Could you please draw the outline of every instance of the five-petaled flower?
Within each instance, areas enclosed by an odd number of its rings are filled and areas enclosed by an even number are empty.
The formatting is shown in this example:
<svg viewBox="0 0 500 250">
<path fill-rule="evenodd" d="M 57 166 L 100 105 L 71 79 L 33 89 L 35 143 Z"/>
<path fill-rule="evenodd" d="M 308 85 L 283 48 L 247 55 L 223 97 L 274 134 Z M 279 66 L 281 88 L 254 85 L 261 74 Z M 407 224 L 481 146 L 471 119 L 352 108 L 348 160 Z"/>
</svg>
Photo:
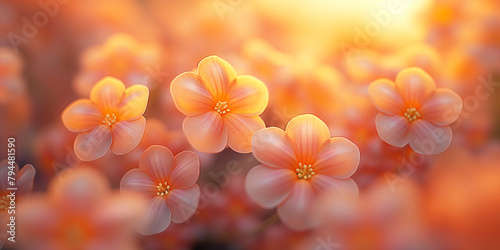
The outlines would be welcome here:
<svg viewBox="0 0 500 250">
<path fill-rule="evenodd" d="M 422 69 L 415 67 L 402 70 L 397 76 L 395 82 L 387 79 L 379 79 L 372 83 L 369 88 L 369 94 L 374 105 L 380 112 L 376 118 L 376 126 L 378 134 L 383 141 L 393 146 L 399 147 L 403 147 L 409 144 L 412 149 L 417 153 L 428 155 L 443 153 L 449 146 L 452 139 L 452 132 L 449 125 L 457 119 L 462 109 L 462 99 L 454 92 L 448 89 L 441 88 L 437 88 L 433 79 Z"/>
<path fill-rule="evenodd" d="M 298 116 L 289 121 L 285 131 L 275 127 L 271 127 L 260 130 L 253 137 L 252 142 L 253 156 L 262 163 L 249 171 L 245 182 L 246 191 L 253 200 L 263 207 L 268 208 L 277 207 L 278 215 L 285 224 L 294 230 L 303 230 L 314 226 L 318 223 L 311 216 L 316 197 L 327 192 L 337 192 L 354 196 L 358 194 L 357 184 L 350 177 L 356 170 L 359 163 L 360 155 L 358 147 L 347 139 L 339 137 L 331 137 L 329 129 L 325 123 L 316 116 L 308 114 Z"/>
<path fill-rule="evenodd" d="M 144 216 L 141 225 L 138 229 L 138 232 L 144 235 L 150 235 L 162 232 L 168 227 L 171 221 L 175 223 L 182 223 L 188 220 L 195 212 L 198 206 L 200 191 L 197 181 L 199 176 L 200 164 L 198 156 L 194 153 L 190 151 L 184 151 L 178 154 L 174 157 L 170 150 L 163 146 L 153 145 L 144 151 L 139 163 L 139 168 L 128 171 L 121 180 L 120 187 L 121 191 L 135 191 L 141 193 L 149 200 L 148 205 L 148 212 Z"/>
<path fill-rule="evenodd" d="M 81 132 L 76 138 L 74 144 L 74 150 L 79 159 L 86 161 L 90 161 L 100 158 L 111 148 L 112 152 L 118 155 L 122 155 L 127 153 L 134 149 L 139 143 L 143 135 L 145 129 L 146 119 L 142 116 L 146 108 L 148 102 L 149 92 L 145 86 L 139 85 L 134 85 L 128 88 L 118 79 L 111 77 L 105 77 L 94 86 L 90 94 L 90 99 L 79 99 L 70 104 L 62 113 L 62 120 L 67 129 L 73 132 Z"/>
<path fill-rule="evenodd" d="M 199 64 L 197 73 L 191 72 L 182 73 L 172 81 L 170 89 L 175 105 L 180 112 L 187 116 L 183 123 L 183 130 L 190 144 L 197 150 L 208 153 L 216 153 L 221 151 L 227 146 L 240 153 L 247 153 L 251 151 L 251 138 L 255 132 L 265 127 L 264 122 L 259 116 L 267 106 L 269 97 L 267 88 L 264 83 L 252 76 L 237 76 L 232 66 L 220 58 L 213 55 L 202 60 Z"/>
</svg>

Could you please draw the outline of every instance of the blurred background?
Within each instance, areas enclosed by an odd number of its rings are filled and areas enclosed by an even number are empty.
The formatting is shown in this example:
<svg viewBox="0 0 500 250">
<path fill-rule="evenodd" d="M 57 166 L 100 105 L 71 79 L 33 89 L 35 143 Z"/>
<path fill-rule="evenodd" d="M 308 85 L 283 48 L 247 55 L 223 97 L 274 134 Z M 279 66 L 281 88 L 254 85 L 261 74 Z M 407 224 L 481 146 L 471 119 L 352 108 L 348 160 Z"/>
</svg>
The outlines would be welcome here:
<svg viewBox="0 0 500 250">
<path fill-rule="evenodd" d="M 117 189 L 123 173 L 138 166 L 138 160 L 145 148 L 156 144 L 165 145 L 175 153 L 192 149 L 181 131 L 183 115 L 175 109 L 169 90 L 170 82 L 180 73 L 196 69 L 198 62 L 206 56 L 217 55 L 230 63 L 239 75 L 249 74 L 259 78 L 267 85 L 270 95 L 270 104 L 262 116 L 267 125 L 283 128 L 290 119 L 299 114 L 312 113 L 326 122 L 334 136 L 345 136 L 357 144 L 361 152 L 361 163 L 353 178 L 360 188 L 360 202 L 355 202 L 324 199 L 324 226 L 304 232 L 295 232 L 272 220 L 274 211 L 262 209 L 250 201 L 244 191 L 244 178 L 249 169 L 258 164 L 251 154 L 243 155 L 227 150 L 217 154 L 198 153 L 202 161 L 200 180 L 201 196 L 198 211 L 188 223 L 172 225 L 162 234 L 137 238 L 139 249 L 500 249 L 500 58 L 500 2 L 496 0 L 412 0 L 357 0 L 353 1 L 331 0 L 300 1 L 270 0 L 195 0 L 176 1 L 159 0 L 0 0 L 0 152 L 7 151 L 7 138 L 15 136 L 18 165 L 33 164 L 37 170 L 34 192 L 45 192 L 49 182 L 63 170 L 80 164 L 72 149 L 76 133 L 69 132 L 62 124 L 60 116 L 66 105 L 79 98 L 87 97 L 93 84 L 106 75 L 117 77 L 127 85 L 142 84 L 150 88 L 150 99 L 145 115 L 147 122 L 146 133 L 137 149 L 122 157 L 109 153 L 90 164 L 106 175 L 113 188 Z M 464 102 L 462 114 L 453 125 L 453 143 L 447 151 L 437 156 L 419 156 L 408 148 L 395 148 L 381 141 L 376 132 L 374 120 L 377 113 L 368 96 L 368 85 L 379 77 L 394 79 L 399 70 L 412 66 L 421 67 L 434 78 L 438 87 L 450 88 L 461 96 Z M 228 166 L 237 166 L 237 171 L 227 172 Z M 3 152 L 0 160 L 8 158 Z"/>
</svg>

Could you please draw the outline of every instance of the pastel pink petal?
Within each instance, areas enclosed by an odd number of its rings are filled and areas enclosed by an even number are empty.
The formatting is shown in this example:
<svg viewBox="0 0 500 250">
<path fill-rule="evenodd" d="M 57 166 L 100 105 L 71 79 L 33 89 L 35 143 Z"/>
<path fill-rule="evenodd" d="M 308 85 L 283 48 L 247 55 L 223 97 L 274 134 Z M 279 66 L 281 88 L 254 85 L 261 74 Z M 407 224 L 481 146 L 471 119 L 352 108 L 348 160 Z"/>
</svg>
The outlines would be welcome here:
<svg viewBox="0 0 500 250">
<path fill-rule="evenodd" d="M 239 153 L 248 153 L 252 151 L 252 147 L 251 144 L 254 133 L 261 129 L 265 128 L 265 124 L 263 120 L 258 116 L 248 117 L 237 114 L 228 113 L 223 116 L 224 124 L 227 132 L 228 138 L 228 144 L 230 148 Z"/>
<path fill-rule="evenodd" d="M 123 99 L 118 109 L 118 117 L 122 120 L 129 120 L 136 119 L 141 116 L 142 116 L 146 109 L 148 102 L 149 96 L 149 92 L 148 88 L 142 85 L 136 84 L 126 89 L 124 94 Z"/>
<path fill-rule="evenodd" d="M 369 95 L 375 107 L 380 111 L 390 115 L 399 114 L 404 110 L 405 104 L 402 98 L 398 92 L 394 83 L 387 79 L 379 79 L 372 83 L 369 87 Z"/>
<path fill-rule="evenodd" d="M 376 128 L 379 136 L 381 140 L 393 146 L 398 147 L 403 147 L 408 144 L 410 135 L 410 126 L 408 121 L 405 117 L 398 115 L 390 116 L 380 113 L 376 116 Z"/>
<path fill-rule="evenodd" d="M 171 211 L 172 215 L 172 221 L 175 223 L 181 223 L 185 222 L 194 215 L 197 209 L 199 201 L 200 193 L 200 189 L 198 185 L 195 185 L 188 189 L 175 189 L 168 193 L 166 200 L 168 206 Z"/>
<path fill-rule="evenodd" d="M 109 126 L 105 125 L 100 125 L 88 132 L 80 133 L 75 139 L 74 145 L 74 149 L 75 153 L 80 160 L 85 161 L 91 161 L 100 158 L 109 150 L 112 143 L 112 134 Z"/>
<path fill-rule="evenodd" d="M 321 174 L 317 174 L 310 179 L 311 185 L 313 189 L 316 194 L 334 193 L 338 193 L 343 195 L 356 196 L 360 193 L 357 185 L 351 178 L 345 179 L 339 179 L 333 178 L 329 176 Z"/>
<path fill-rule="evenodd" d="M 91 91 L 90 96 L 91 101 L 95 103 L 100 109 L 106 113 L 112 113 L 116 112 L 118 107 L 121 103 L 125 92 L 125 86 L 121 81 L 116 78 L 107 76 L 109 77 L 105 77 L 95 84 Z"/>
<path fill-rule="evenodd" d="M 174 167 L 174 157 L 171 151 L 167 147 L 157 145 L 153 145 L 146 149 L 142 155 L 139 161 L 139 169 L 147 173 L 152 179 L 156 183 L 163 183 L 168 180 Z"/>
<path fill-rule="evenodd" d="M 101 112 L 90 100 L 86 99 L 79 99 L 70 104 L 63 112 L 61 117 L 64 125 L 67 129 L 73 132 L 81 132 L 90 130 L 97 126 L 102 124 L 103 116 Z"/>
<path fill-rule="evenodd" d="M 422 118 L 435 124 L 441 126 L 448 125 L 455 121 L 459 116 L 462 109 L 462 99 L 454 92 L 448 89 L 438 89 L 430 98 L 426 100 L 420 110 Z"/>
<path fill-rule="evenodd" d="M 435 92 L 436 86 L 434 81 L 430 75 L 420 68 L 415 67 L 403 69 L 397 76 L 396 79 L 396 85 L 402 97 L 405 102 L 406 106 L 411 106 L 419 108 L 425 99 Z"/>
<path fill-rule="evenodd" d="M 310 114 L 296 116 L 290 120 L 286 128 L 285 132 L 291 142 L 298 161 L 304 164 L 312 164 L 314 161 L 317 154 L 321 149 L 324 143 L 330 139 L 330 132 L 328 127 L 322 120 L 315 116 Z"/>
<path fill-rule="evenodd" d="M 283 130 L 275 127 L 269 127 L 256 132 L 252 138 L 252 151 L 254 156 L 259 162 L 263 163 L 267 166 L 277 168 L 284 168 L 289 169 L 298 166 L 298 163 L 290 141 Z"/>
<path fill-rule="evenodd" d="M 1 161 L 0 164 L 0 177 L 2 181 L 0 181 L 0 192 L 7 192 L 7 188 L 9 188 L 8 181 L 7 181 L 9 176 L 8 174 L 10 170 L 9 168 L 10 166 L 6 158 L 5 160 Z M 15 169 L 14 171 L 17 175 L 18 172 L 18 167 L 17 163 L 13 165 Z"/>
<path fill-rule="evenodd" d="M 210 111 L 193 117 L 186 117 L 183 123 L 183 130 L 187 139 L 196 150 L 207 153 L 217 153 L 221 151 L 226 147 L 228 139 L 227 133 L 224 127 L 224 123 L 220 114 L 214 111 Z"/>
<path fill-rule="evenodd" d="M 142 219 L 139 227 L 137 231 L 143 235 L 151 235 L 160 233 L 167 229 L 170 224 L 171 220 L 171 212 L 167 205 L 166 201 L 165 201 L 164 197 L 159 197 L 157 196 L 149 201 L 147 205 L 147 210 Z"/>
<path fill-rule="evenodd" d="M 256 202 L 256 203 L 265 208 L 273 208 L 282 203 L 287 198 L 291 191 L 295 182 L 297 181 L 296 173 L 288 169 L 280 169 L 270 168 L 263 165 L 258 165 L 250 170 L 247 175 L 245 183 L 245 189 L 250 198 Z"/>
<path fill-rule="evenodd" d="M 452 129 L 448 126 L 443 126 L 445 127 L 435 125 L 422 119 L 419 119 L 411 123 L 411 134 L 409 143 L 411 148 L 417 153 L 425 155 L 432 155 L 439 154 L 443 152 L 448 148 L 451 143 L 452 139 Z"/>
<path fill-rule="evenodd" d="M 114 154 L 118 155 L 122 155 L 127 153 L 131 151 L 137 147 L 143 136 L 145 130 L 146 124 L 146 120 L 142 115 L 138 119 L 130 121 L 121 121 L 114 123 L 112 127 L 112 131 L 113 141 L 111 146 L 111 150 Z"/>
<path fill-rule="evenodd" d="M 34 166 L 30 164 L 27 164 L 20 170 L 18 176 L 16 185 L 17 185 L 19 195 L 25 195 L 31 193 L 33 188 L 34 179 L 36 174 L 36 170 Z"/>
<path fill-rule="evenodd" d="M 228 101 L 228 105 L 232 113 L 236 113 L 245 115 L 252 116 L 260 115 L 266 108 L 268 104 L 269 98 L 268 90 L 265 84 L 258 79 L 254 77 L 250 76 L 239 76 L 236 80 L 232 86 L 230 92 Z"/>
<path fill-rule="evenodd" d="M 175 156 L 175 167 L 170 177 L 169 184 L 172 188 L 177 189 L 183 189 L 188 188 L 194 185 L 198 179 L 200 171 L 200 161 L 198 157 L 194 152 L 188 151 L 183 151 Z"/>
<path fill-rule="evenodd" d="M 309 181 L 299 180 L 294 184 L 292 191 L 286 200 L 282 204 L 278 206 L 277 211 L 278 215 L 283 223 L 290 228 L 294 230 L 303 230 L 308 229 L 316 225 L 317 221 L 311 219 L 311 214 L 315 197 L 313 190 Z"/>
<path fill-rule="evenodd" d="M 317 173 L 338 178 L 348 178 L 355 172 L 359 164 L 360 156 L 359 148 L 353 143 L 347 139 L 339 137 L 335 137 L 330 139 L 322 148 L 317 157 L 316 162 L 312 164 L 315 171 Z"/>
<path fill-rule="evenodd" d="M 200 80 L 197 74 L 191 72 L 187 72 L 179 75 L 173 80 L 170 86 L 170 91 L 175 105 L 180 112 L 187 116 L 192 116 L 200 114 L 214 109 L 215 105 L 213 98 L 211 94 L 203 84 Z"/>
<path fill-rule="evenodd" d="M 125 174 L 122 178 L 120 182 L 120 190 L 123 192 L 130 190 L 143 194 L 145 197 L 152 198 L 156 196 L 157 188 L 155 187 L 159 184 L 153 181 L 150 176 L 143 171 L 139 169 L 132 169 Z"/>
<path fill-rule="evenodd" d="M 198 74 L 200 77 L 207 90 L 211 93 L 215 100 L 224 101 L 227 97 L 229 86 L 236 78 L 236 74 L 232 66 L 227 62 L 220 58 L 216 56 L 210 56 L 205 58 L 199 63 L 198 68 Z"/>
</svg>

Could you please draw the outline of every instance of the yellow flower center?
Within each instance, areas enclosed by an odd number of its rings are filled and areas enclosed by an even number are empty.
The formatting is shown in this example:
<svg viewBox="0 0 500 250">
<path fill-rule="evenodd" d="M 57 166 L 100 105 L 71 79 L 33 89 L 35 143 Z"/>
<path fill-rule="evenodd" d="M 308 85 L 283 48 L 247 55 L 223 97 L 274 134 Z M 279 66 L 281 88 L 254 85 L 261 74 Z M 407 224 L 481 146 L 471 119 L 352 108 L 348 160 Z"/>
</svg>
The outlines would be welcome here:
<svg viewBox="0 0 500 250">
<path fill-rule="evenodd" d="M 417 109 L 413 107 L 410 106 L 406 111 L 404 114 L 404 116 L 409 120 L 407 121 L 412 122 L 417 119 L 421 117 L 421 115 Z"/>
<path fill-rule="evenodd" d="M 104 116 L 103 124 L 110 126 L 114 124 L 116 121 L 116 116 L 113 112 L 110 116 L 110 114 L 106 114 L 105 118 Z"/>
<path fill-rule="evenodd" d="M 157 196 L 161 196 L 162 197 L 166 195 L 167 195 L 170 190 L 170 187 L 167 182 L 163 182 L 165 183 L 159 183 L 157 186 L 158 193 L 157 191 L 156 195 L 157 193 Z"/>
<path fill-rule="evenodd" d="M 296 172 L 298 179 L 302 179 L 307 180 L 311 178 L 315 173 L 313 169 L 311 164 L 308 165 L 300 163 L 298 168 L 296 168 Z"/>
<path fill-rule="evenodd" d="M 225 114 L 229 112 L 231 110 L 228 108 L 227 101 L 218 101 L 215 107 L 215 109 L 218 113 L 222 115 L 223 114 Z"/>
<path fill-rule="evenodd" d="M 7 195 L 4 195 L 0 197 L 0 210 L 6 210 L 8 209 L 10 200 L 8 196 L 7 198 Z"/>
</svg>

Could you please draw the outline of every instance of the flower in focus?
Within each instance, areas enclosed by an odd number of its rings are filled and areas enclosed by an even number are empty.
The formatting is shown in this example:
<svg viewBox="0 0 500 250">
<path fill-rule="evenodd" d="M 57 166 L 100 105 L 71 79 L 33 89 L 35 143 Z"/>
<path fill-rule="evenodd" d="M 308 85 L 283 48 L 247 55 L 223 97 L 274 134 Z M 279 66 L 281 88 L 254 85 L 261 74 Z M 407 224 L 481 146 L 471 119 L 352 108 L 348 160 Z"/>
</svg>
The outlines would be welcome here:
<svg viewBox="0 0 500 250">
<path fill-rule="evenodd" d="M 137 231 L 144 235 L 150 235 L 159 233 L 163 231 L 169 226 L 171 221 L 175 223 L 182 223 L 188 220 L 195 212 L 198 206 L 200 191 L 197 181 L 199 176 L 200 166 L 199 160 L 197 155 L 190 151 L 184 151 L 174 156 L 168 148 L 162 146 L 154 145 L 145 150 L 139 162 L 139 168 L 128 171 L 123 177 L 120 184 L 120 188 L 123 192 L 129 190 L 139 192 L 145 197 L 149 199 L 148 205 L 148 211 L 143 218 L 140 226 Z"/>
<path fill-rule="evenodd" d="M 220 152 L 227 146 L 239 153 L 247 153 L 251 151 L 251 138 L 255 132 L 265 127 L 264 121 L 258 116 L 266 109 L 268 102 L 268 90 L 264 83 L 251 76 L 237 76 L 232 66 L 217 56 L 211 56 L 202 60 L 199 64 L 197 73 L 191 72 L 182 73 L 172 81 L 170 90 L 176 107 L 181 112 L 187 116 L 183 123 L 183 130 L 188 140 L 193 147 L 201 152 L 212 153 Z"/>
<path fill-rule="evenodd" d="M 249 171 L 246 180 L 246 191 L 253 200 L 263 207 L 268 208 L 278 207 L 277 212 L 282 221 L 291 228 L 297 230 L 307 229 L 314 226 L 317 222 L 312 219 L 310 215 L 315 197 L 327 191 L 353 195 L 357 195 L 358 191 L 356 183 L 349 177 L 356 171 L 360 158 L 358 146 L 345 138 L 337 137 L 330 138 L 330 132 L 326 124 L 316 116 L 307 114 L 294 117 L 288 124 L 285 131 L 275 127 L 266 128 L 256 133 L 252 140 L 252 146 L 254 157 L 262 163 Z"/>
<path fill-rule="evenodd" d="M 440 88 L 436 89 L 435 81 L 426 72 L 419 68 L 413 67 L 402 70 L 397 76 L 395 82 L 387 79 L 378 79 L 369 86 L 369 94 L 372 101 L 376 108 L 381 111 L 376 118 L 376 126 L 378 134 L 383 141 L 395 147 L 403 147 L 409 144 L 414 151 L 420 154 L 429 155 L 443 153 L 449 146 L 452 139 L 452 132 L 449 125 L 457 119 L 462 109 L 462 100 L 456 93 L 448 89 Z"/>
<path fill-rule="evenodd" d="M 70 104 L 62 113 L 62 120 L 67 129 L 71 131 L 80 133 L 76 138 L 74 144 L 75 153 L 79 159 L 86 161 L 94 160 L 103 156 L 110 148 L 114 154 L 121 155 L 128 153 L 138 145 L 144 133 L 146 121 L 142 115 L 146 108 L 149 95 L 148 89 L 144 86 L 140 85 L 136 85 L 126 88 L 120 80 L 110 77 L 105 77 L 95 85 L 90 94 L 90 99 L 79 99 Z"/>
<path fill-rule="evenodd" d="M 108 182 L 104 176 L 95 170 L 82 166 L 63 171 L 58 178 L 50 182 L 47 193 L 33 195 L 27 199 L 20 201 L 17 213 L 23 215 L 17 217 L 19 228 L 19 243 L 23 249 L 44 249 L 48 250 L 71 249 L 137 249 L 134 237 L 134 228 L 144 210 L 141 197 L 132 194 L 122 195 L 116 192 L 112 192 Z"/>
</svg>

